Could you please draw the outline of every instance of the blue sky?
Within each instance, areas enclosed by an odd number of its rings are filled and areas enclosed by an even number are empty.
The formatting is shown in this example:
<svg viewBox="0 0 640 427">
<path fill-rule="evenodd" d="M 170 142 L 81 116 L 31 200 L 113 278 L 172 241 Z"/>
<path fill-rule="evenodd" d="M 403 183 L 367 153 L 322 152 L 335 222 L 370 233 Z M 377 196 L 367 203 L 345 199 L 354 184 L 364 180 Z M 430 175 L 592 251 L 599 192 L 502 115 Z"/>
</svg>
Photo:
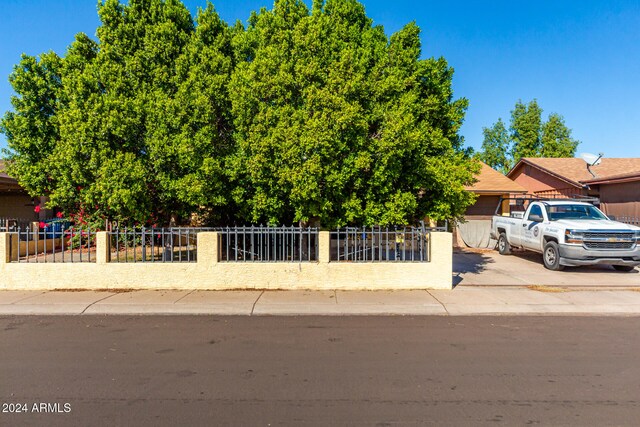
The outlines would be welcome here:
<svg viewBox="0 0 640 427">
<path fill-rule="evenodd" d="M 518 99 L 526 101 L 536 98 L 545 113 L 556 112 L 563 115 L 574 136 L 581 141 L 578 152 L 604 153 L 606 157 L 640 157 L 640 2 L 619 0 L 505 1 L 455 1 L 363 0 L 367 14 L 390 34 L 412 20 L 422 29 L 423 57 L 442 56 L 455 68 L 454 96 L 468 98 L 470 102 L 462 132 L 467 144 L 477 149 L 482 143 L 482 127 L 491 125 L 500 117 L 507 121 L 511 110 Z M 0 112 L 10 109 L 11 88 L 6 79 L 22 53 L 34 55 L 50 50 L 63 54 L 77 31 L 93 36 L 99 24 L 95 0 L 0 0 Z M 220 0 L 212 2 L 226 22 L 246 21 L 251 10 L 272 6 L 272 0 Z M 185 0 L 185 4 L 195 13 L 198 7 L 205 7 L 205 0 Z M 0 134 L 0 147 L 7 146 L 4 136 Z"/>
</svg>

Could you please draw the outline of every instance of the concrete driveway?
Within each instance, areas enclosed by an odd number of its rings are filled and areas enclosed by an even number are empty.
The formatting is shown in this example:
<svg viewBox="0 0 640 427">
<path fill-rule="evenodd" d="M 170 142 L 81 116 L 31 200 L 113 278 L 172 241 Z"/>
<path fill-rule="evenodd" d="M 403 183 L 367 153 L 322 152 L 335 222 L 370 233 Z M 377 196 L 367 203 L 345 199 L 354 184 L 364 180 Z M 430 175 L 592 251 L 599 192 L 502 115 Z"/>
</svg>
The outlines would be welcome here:
<svg viewBox="0 0 640 427">
<path fill-rule="evenodd" d="M 529 252 L 518 252 L 508 256 L 501 256 L 496 250 L 455 249 L 453 256 L 453 286 L 493 286 L 536 285 L 570 287 L 640 287 L 640 272 L 637 268 L 629 272 L 619 272 L 608 266 L 568 267 L 564 270 L 556 272 L 548 270 L 542 264 L 542 255 Z"/>
</svg>

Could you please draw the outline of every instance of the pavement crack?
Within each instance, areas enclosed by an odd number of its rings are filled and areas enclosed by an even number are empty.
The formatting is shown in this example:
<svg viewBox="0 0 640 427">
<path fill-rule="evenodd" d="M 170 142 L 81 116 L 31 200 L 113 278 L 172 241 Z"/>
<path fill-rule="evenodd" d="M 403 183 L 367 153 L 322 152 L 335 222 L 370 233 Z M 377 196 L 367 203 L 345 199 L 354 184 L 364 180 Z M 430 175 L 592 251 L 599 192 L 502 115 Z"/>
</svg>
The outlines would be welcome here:
<svg viewBox="0 0 640 427">
<path fill-rule="evenodd" d="M 196 291 L 194 288 L 193 290 L 192 290 L 178 299 L 179 300 L 174 301 L 173 305 L 174 304 L 176 304 L 183 299 L 190 295 Z"/>
<path fill-rule="evenodd" d="M 250 316 L 253 316 L 256 304 L 257 304 L 260 298 L 261 298 L 265 291 L 263 290 L 253 304 L 250 314 Z"/>
<path fill-rule="evenodd" d="M 445 311 L 447 315 L 450 315 L 446 307 L 437 297 L 427 290 L 425 291 L 433 298 L 442 306 Z"/>
<path fill-rule="evenodd" d="M 49 292 L 50 291 L 43 291 L 34 295 L 30 295 L 20 299 L 12 302 L 11 305 L 27 300 L 31 298 L 34 298 L 38 296 L 43 295 Z"/>
<path fill-rule="evenodd" d="M 85 308 L 80 314 L 81 315 L 82 315 L 92 306 L 111 297 L 116 295 L 116 293 L 112 293 L 112 294 L 100 299 L 93 302 L 86 307 Z"/>
<path fill-rule="evenodd" d="M 337 290 L 334 289 L 333 291 L 334 293 L 334 297 L 336 305 L 338 304 L 338 301 Z"/>
</svg>

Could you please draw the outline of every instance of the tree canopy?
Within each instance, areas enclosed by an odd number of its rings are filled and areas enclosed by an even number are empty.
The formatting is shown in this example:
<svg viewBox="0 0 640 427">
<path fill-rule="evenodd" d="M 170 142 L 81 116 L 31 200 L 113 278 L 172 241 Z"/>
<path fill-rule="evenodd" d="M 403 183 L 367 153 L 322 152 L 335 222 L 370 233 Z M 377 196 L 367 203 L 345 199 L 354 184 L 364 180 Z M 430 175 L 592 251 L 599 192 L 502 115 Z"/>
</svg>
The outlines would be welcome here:
<svg viewBox="0 0 640 427">
<path fill-rule="evenodd" d="M 460 216 L 474 197 L 463 190 L 479 167 L 469 156 L 458 133 L 468 101 L 454 98 L 451 83 L 453 72 L 444 59 L 421 59 L 420 29 L 412 22 L 390 37 L 367 17 L 363 5 L 355 0 L 315 0 L 310 11 L 302 0 L 277 0 L 272 9 L 252 13 L 246 26 L 225 24 L 210 3 L 194 17 L 179 0 L 106 0 L 97 6 L 101 24 L 94 39 L 79 33 L 62 58 L 52 52 L 33 57 L 24 55 L 9 79 L 17 95 L 12 98 L 14 110 L 5 114 L 0 126 L 8 141 L 9 172 L 33 195 L 49 195 L 51 204 L 70 212 L 84 210 L 96 216 L 135 222 L 185 220 L 195 213 L 211 223 L 283 223 L 319 221 L 325 227 L 353 224 L 403 224 L 428 216 L 436 220 Z M 549 134 L 562 135 L 556 122 L 549 126 Z"/>
<path fill-rule="evenodd" d="M 551 113 L 546 122 L 542 121 L 542 110 L 535 99 L 528 104 L 524 104 L 520 99 L 511 112 L 510 128 L 508 132 L 501 118 L 491 128 L 483 128 L 484 138 L 479 158 L 493 168 L 506 174 L 522 157 L 573 157 L 580 141 L 571 138 L 571 130 L 566 125 L 562 116 L 556 113 Z"/>
</svg>

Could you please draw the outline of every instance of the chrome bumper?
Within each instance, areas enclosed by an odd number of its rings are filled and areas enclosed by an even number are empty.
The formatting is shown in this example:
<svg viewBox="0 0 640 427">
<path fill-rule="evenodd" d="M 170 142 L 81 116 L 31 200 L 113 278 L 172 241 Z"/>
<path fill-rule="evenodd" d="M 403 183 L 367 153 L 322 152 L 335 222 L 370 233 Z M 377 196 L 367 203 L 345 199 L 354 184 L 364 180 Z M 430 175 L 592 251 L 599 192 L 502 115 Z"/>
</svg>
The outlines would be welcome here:
<svg viewBox="0 0 640 427">
<path fill-rule="evenodd" d="M 623 250 L 590 250 L 580 246 L 563 245 L 559 245 L 560 259 L 560 264 L 567 266 L 575 266 L 604 264 L 613 265 L 636 266 L 640 265 L 640 246 L 636 245 L 635 249 Z"/>
</svg>

